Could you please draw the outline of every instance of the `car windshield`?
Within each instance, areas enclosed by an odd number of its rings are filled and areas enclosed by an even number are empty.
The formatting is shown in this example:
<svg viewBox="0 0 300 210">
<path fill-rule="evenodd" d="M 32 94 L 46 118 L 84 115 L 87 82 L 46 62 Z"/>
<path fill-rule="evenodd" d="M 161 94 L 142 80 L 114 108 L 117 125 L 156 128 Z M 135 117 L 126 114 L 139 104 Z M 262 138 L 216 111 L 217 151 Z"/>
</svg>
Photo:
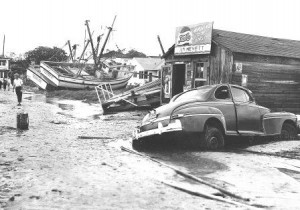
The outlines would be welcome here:
<svg viewBox="0 0 300 210">
<path fill-rule="evenodd" d="M 211 88 L 210 86 L 202 86 L 204 87 L 200 87 L 200 88 L 188 91 L 180 95 L 176 98 L 173 100 L 177 102 L 180 101 L 184 101 L 194 99 L 199 100 L 203 100 L 207 98 L 207 95 Z"/>
</svg>

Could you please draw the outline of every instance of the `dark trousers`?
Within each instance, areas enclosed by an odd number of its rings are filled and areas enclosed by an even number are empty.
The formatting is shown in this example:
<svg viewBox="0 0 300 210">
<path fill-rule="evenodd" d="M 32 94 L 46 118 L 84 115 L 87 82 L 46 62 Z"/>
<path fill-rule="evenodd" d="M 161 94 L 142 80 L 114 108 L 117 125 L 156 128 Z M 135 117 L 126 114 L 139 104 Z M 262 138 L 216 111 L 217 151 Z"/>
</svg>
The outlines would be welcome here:
<svg viewBox="0 0 300 210">
<path fill-rule="evenodd" d="M 22 87 L 16 87 L 15 90 L 16 90 L 16 94 L 18 99 L 18 103 L 21 103 L 22 99 L 22 90 L 21 92 Z"/>
</svg>

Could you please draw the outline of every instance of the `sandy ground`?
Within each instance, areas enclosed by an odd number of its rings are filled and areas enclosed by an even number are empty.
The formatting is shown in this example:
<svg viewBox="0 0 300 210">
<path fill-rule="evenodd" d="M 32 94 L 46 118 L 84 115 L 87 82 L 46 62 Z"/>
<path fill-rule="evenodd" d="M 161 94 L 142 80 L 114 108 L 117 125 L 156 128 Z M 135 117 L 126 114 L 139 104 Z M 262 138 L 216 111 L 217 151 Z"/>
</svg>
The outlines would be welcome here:
<svg viewBox="0 0 300 210">
<path fill-rule="evenodd" d="M 177 190 L 163 183 L 170 182 L 202 192 L 210 194 L 215 194 L 217 190 L 184 178 L 168 168 L 150 160 L 121 150 L 119 146 L 124 145 L 130 146 L 129 140 L 133 129 L 138 125 L 144 115 L 142 111 L 121 113 L 102 116 L 100 107 L 96 105 L 90 105 L 79 102 L 58 100 L 49 100 L 40 95 L 28 94 L 23 95 L 24 100 L 21 107 L 16 106 L 16 97 L 14 93 L 0 90 L 0 207 L 4 209 L 155 209 L 248 209 L 260 206 L 273 209 L 297 209 L 300 205 L 300 141 L 276 142 L 246 146 L 247 151 L 240 151 L 240 147 L 232 147 L 220 152 L 189 151 L 181 150 L 148 151 L 143 153 L 165 163 L 250 199 L 250 201 L 239 204 L 232 204 L 216 201 L 193 195 Z M 28 112 L 30 121 L 29 130 L 19 132 L 16 128 L 16 118 L 17 112 Z M 255 154 L 250 151 L 274 154 L 282 154 L 290 156 L 286 158 L 263 154 Z M 86 136 L 103 137 L 100 139 L 83 139 L 78 136 Z"/>
</svg>

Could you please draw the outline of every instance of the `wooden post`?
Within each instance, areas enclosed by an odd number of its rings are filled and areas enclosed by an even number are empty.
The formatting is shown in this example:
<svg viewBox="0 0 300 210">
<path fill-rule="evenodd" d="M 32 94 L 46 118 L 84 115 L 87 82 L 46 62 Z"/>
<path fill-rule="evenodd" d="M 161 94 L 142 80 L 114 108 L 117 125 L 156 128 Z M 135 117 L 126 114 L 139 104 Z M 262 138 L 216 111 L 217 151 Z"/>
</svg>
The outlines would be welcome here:
<svg viewBox="0 0 300 210">
<path fill-rule="evenodd" d="M 17 113 L 17 129 L 26 130 L 27 130 L 29 126 L 29 122 L 28 113 L 26 113 L 20 112 L 22 113 Z"/>
</svg>

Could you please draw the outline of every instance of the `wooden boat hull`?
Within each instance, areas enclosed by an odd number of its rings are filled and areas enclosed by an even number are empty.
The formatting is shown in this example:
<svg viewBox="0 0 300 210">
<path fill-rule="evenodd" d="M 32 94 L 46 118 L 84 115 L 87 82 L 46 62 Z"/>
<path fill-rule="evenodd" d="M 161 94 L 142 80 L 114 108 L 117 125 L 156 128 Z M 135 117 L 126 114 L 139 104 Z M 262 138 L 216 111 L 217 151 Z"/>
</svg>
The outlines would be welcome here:
<svg viewBox="0 0 300 210">
<path fill-rule="evenodd" d="M 119 95 L 115 95 L 115 96 L 109 99 L 102 102 L 101 103 L 103 109 L 105 113 L 123 111 L 142 109 L 147 109 L 156 107 L 160 105 L 161 83 L 161 79 L 154 81 L 142 86 L 135 88 L 132 89 L 126 92 Z"/>
<path fill-rule="evenodd" d="M 46 90 L 53 89 L 55 85 L 48 79 L 40 73 L 39 69 L 38 69 L 34 67 L 30 66 L 27 70 L 27 78 L 29 79 L 33 82 L 40 88 L 44 90 Z"/>
<path fill-rule="evenodd" d="M 120 89 L 126 87 L 126 86 L 128 82 L 131 77 L 131 75 L 127 77 L 113 80 L 101 80 L 97 78 L 93 78 L 91 79 L 87 78 L 75 77 L 75 75 L 71 76 L 69 76 L 63 75 L 56 71 L 44 62 L 41 62 L 40 69 L 42 74 L 54 84 L 57 88 L 78 89 L 88 89 L 103 84 L 110 84 L 112 89 Z"/>
</svg>

